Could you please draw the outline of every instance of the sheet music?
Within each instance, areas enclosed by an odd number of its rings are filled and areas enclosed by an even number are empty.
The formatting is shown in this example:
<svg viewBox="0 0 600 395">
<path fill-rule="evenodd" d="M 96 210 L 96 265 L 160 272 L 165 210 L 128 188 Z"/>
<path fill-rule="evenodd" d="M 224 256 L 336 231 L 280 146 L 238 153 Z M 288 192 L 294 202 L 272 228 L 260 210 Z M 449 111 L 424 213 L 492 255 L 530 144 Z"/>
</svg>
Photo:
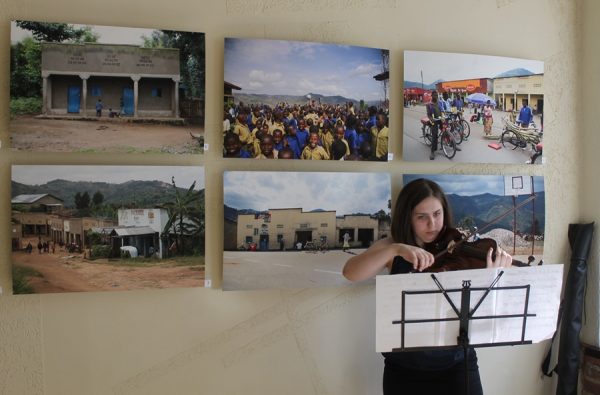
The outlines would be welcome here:
<svg viewBox="0 0 600 395">
<path fill-rule="evenodd" d="M 495 288 L 530 285 L 527 313 L 537 315 L 526 319 L 525 341 L 538 342 L 552 337 L 556 327 L 563 275 L 563 264 L 551 264 L 549 265 L 503 269 L 484 269 L 447 272 L 435 274 L 444 289 L 458 291 L 446 293 L 458 310 L 461 305 L 461 291 L 463 280 L 471 280 L 471 288 L 486 288 L 490 286 L 499 273 L 503 273 Z M 387 352 L 401 347 L 402 325 L 391 323 L 402 319 L 402 291 L 440 291 L 429 273 L 413 273 L 400 275 L 381 275 L 376 277 L 376 351 Z M 425 347 L 457 344 L 459 321 L 452 321 L 405 324 L 404 347 Z M 485 319 L 475 319 L 470 322 L 469 339 L 471 344 L 482 344 L 520 341 L 522 336 L 523 318 Z M 450 319 L 458 317 L 442 293 L 405 295 L 406 306 L 404 320 L 416 320 L 444 318 Z M 500 289 L 489 292 L 477 310 L 473 317 L 478 317 L 525 313 L 526 289 Z M 485 291 L 472 290 L 470 304 L 472 310 L 482 297 Z"/>
</svg>

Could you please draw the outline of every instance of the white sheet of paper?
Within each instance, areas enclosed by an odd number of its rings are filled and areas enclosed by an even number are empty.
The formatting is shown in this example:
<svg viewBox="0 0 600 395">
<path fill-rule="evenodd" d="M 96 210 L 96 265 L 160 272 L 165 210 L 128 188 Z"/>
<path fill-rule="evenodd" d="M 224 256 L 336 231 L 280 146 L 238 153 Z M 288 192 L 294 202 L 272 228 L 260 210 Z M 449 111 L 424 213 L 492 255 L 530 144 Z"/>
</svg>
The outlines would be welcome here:
<svg viewBox="0 0 600 395">
<path fill-rule="evenodd" d="M 536 316 L 526 318 L 526 332 L 523 340 L 535 343 L 552 337 L 556 327 L 563 277 L 564 264 L 545 264 L 541 266 L 523 267 L 516 267 L 508 269 L 485 269 L 444 272 L 435 274 L 447 294 L 459 311 L 461 306 L 461 289 L 464 280 L 471 280 L 470 308 L 473 309 L 485 293 L 472 288 L 488 288 L 502 270 L 502 275 L 494 288 L 530 285 L 527 312 Z M 429 273 L 413 273 L 398 275 L 381 275 L 376 277 L 376 352 L 388 352 L 402 347 L 402 325 L 392 322 L 402 320 L 402 291 L 440 291 Z M 459 328 L 459 320 L 405 324 L 404 348 L 456 345 Z M 469 341 L 472 345 L 522 341 L 523 317 L 518 318 L 472 319 L 469 328 Z M 458 318 L 450 304 L 440 292 L 427 294 L 405 294 L 405 321 L 443 318 L 452 319 Z M 499 289 L 490 291 L 472 317 L 525 314 L 526 289 L 518 289 Z"/>
</svg>

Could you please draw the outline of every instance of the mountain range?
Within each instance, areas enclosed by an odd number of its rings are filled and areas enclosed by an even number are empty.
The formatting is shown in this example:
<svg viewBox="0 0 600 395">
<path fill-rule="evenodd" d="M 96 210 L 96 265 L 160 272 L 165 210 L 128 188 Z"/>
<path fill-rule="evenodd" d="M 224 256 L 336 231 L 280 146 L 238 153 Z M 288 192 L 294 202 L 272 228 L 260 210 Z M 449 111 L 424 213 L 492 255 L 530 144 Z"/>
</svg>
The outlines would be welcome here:
<svg viewBox="0 0 600 395">
<path fill-rule="evenodd" d="M 510 211 L 513 207 L 513 200 L 512 196 L 502 196 L 485 193 L 480 195 L 468 196 L 461 196 L 453 194 L 446 194 L 453 213 L 454 223 L 457 224 L 469 216 L 474 221 L 474 225 L 480 228 L 505 213 L 510 212 L 505 217 L 499 220 L 490 228 L 501 228 L 513 231 L 513 223 L 514 215 Z M 545 222 L 545 192 L 536 192 L 536 197 L 533 202 L 534 210 L 532 208 L 532 203 L 529 203 L 517 210 L 516 217 L 516 228 L 521 231 L 527 233 L 531 231 L 532 225 L 535 220 L 536 233 L 543 233 Z M 518 196 L 515 200 L 515 205 L 519 205 L 530 196 Z"/>
<path fill-rule="evenodd" d="M 128 207 L 151 208 L 173 200 L 175 195 L 172 184 L 160 181 L 145 181 L 133 180 L 118 184 L 88 181 L 71 181 L 56 179 L 41 185 L 29 185 L 11 181 L 11 197 L 23 194 L 51 194 L 63 200 L 65 208 L 74 208 L 74 194 L 88 192 L 91 199 L 98 190 L 104 198 L 103 204 Z M 204 188 L 200 192 L 202 206 L 204 203 Z M 181 194 L 185 193 L 188 188 L 178 188 Z"/>
<path fill-rule="evenodd" d="M 308 93 L 304 95 L 282 95 L 258 94 L 236 93 L 234 95 L 234 101 L 237 103 L 242 102 L 246 105 L 253 104 L 266 104 L 273 107 L 279 103 L 284 102 L 291 104 L 297 104 L 302 105 L 308 103 L 308 97 L 310 94 L 310 100 L 314 100 L 318 103 L 337 105 L 342 105 L 352 101 L 355 106 L 359 104 L 359 100 L 353 99 L 338 95 L 328 96 L 316 93 Z M 366 101 L 365 104 L 378 106 L 380 103 L 377 101 Z"/>
<path fill-rule="evenodd" d="M 510 196 L 501 196 L 488 193 L 471 196 L 462 196 L 454 194 L 446 194 L 453 213 L 454 224 L 457 225 L 462 222 L 467 218 L 471 219 L 474 226 L 481 228 L 488 223 L 506 212 L 510 213 L 495 223 L 491 228 L 501 228 L 513 231 L 513 214 L 511 210 L 513 207 L 513 198 Z M 545 192 L 537 192 L 534 202 L 534 210 L 531 203 L 529 203 L 517 210 L 516 221 L 516 228 L 525 233 L 531 232 L 532 224 L 535 222 L 536 233 L 543 233 L 545 224 Z M 224 218 L 232 222 L 237 222 L 237 214 L 255 214 L 260 212 L 252 209 L 237 209 L 224 205 Z M 530 196 L 518 196 L 515 200 L 515 205 L 519 205 Z"/>
</svg>

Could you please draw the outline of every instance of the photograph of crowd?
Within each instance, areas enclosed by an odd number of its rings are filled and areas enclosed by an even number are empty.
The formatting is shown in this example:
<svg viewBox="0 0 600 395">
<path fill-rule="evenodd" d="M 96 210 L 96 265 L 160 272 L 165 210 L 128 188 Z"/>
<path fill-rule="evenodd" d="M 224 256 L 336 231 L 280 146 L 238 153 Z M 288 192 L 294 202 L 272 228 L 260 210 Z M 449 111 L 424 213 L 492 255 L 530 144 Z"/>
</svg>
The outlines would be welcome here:
<svg viewBox="0 0 600 395">
<path fill-rule="evenodd" d="M 404 84 L 403 159 L 409 161 L 422 161 L 437 160 L 476 163 L 518 163 L 539 164 L 543 162 L 544 63 L 540 61 L 495 56 L 417 51 L 404 51 Z"/>
<path fill-rule="evenodd" d="M 141 28 L 28 21 L 11 21 L 10 91 L 10 128 L 12 148 L 17 151 L 190 154 L 203 153 L 204 146 L 205 46 L 204 33 Z"/>
<path fill-rule="evenodd" d="M 540 176 L 516 175 L 489 175 L 405 174 L 403 178 L 404 185 L 418 178 L 426 178 L 438 184 L 445 193 L 451 213 L 452 222 L 456 231 L 476 249 L 486 245 L 491 241 L 513 256 L 513 265 L 535 265 L 542 264 L 543 259 L 545 224 L 545 195 L 544 178 Z"/>
<path fill-rule="evenodd" d="M 11 196 L 11 250 L 13 289 L 14 294 L 108 291 L 204 286 L 204 237 L 205 233 L 204 208 L 204 168 L 199 166 L 60 166 L 14 165 L 12 169 Z"/>
<path fill-rule="evenodd" d="M 343 266 L 348 259 L 364 250 L 374 242 L 390 235 L 390 210 L 391 188 L 389 173 L 279 172 L 226 171 L 224 175 L 224 227 L 223 290 L 246 290 L 276 288 L 301 288 L 346 285 L 350 283 L 342 274 Z"/>
<path fill-rule="evenodd" d="M 343 45 L 290 41 L 226 38 L 224 68 L 223 157 L 230 158 L 387 161 L 389 130 L 388 118 L 389 102 L 388 98 L 389 50 Z"/>
</svg>

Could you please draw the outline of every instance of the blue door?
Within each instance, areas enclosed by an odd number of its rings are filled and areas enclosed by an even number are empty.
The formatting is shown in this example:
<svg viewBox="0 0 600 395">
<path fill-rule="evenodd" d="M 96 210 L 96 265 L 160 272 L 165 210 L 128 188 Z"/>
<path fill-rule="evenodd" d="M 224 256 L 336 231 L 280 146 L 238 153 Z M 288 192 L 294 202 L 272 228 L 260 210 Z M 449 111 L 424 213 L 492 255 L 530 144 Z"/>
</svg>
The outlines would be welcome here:
<svg viewBox="0 0 600 395">
<path fill-rule="evenodd" d="M 80 108 L 81 90 L 79 86 L 68 86 L 68 102 L 67 109 L 68 113 L 80 113 Z"/>
<path fill-rule="evenodd" d="M 123 114 L 128 115 L 133 115 L 134 113 L 134 97 L 133 88 L 125 87 L 127 88 L 123 88 L 123 108 L 121 109 Z"/>
</svg>

